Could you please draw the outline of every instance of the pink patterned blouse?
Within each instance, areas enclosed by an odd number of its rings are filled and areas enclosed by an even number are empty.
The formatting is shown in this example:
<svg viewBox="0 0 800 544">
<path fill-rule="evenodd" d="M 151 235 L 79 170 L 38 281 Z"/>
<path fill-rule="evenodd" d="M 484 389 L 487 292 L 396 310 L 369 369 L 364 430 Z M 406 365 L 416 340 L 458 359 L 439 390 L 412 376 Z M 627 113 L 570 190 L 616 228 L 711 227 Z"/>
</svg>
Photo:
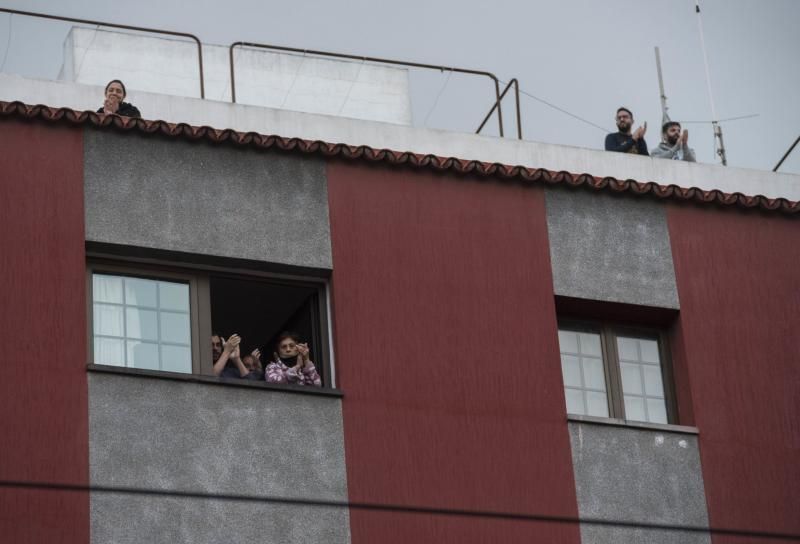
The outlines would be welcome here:
<svg viewBox="0 0 800 544">
<path fill-rule="evenodd" d="M 315 386 L 319 387 L 322 385 L 320 377 L 311 361 L 309 361 L 301 371 L 297 372 L 294 368 L 286 366 L 282 361 L 277 360 L 269 363 L 265 370 L 265 380 L 269 383 Z"/>
</svg>

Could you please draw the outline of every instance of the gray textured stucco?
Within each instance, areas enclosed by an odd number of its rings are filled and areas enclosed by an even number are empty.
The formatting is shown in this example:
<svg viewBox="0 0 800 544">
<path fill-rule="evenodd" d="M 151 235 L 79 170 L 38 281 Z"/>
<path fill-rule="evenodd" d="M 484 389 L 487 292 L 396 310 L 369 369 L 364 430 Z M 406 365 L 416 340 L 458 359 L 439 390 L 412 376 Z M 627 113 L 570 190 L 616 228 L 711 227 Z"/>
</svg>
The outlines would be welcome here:
<svg viewBox="0 0 800 544">
<path fill-rule="evenodd" d="M 324 161 L 318 158 L 259 151 L 205 143 L 87 129 L 84 140 L 86 240 L 246 259 L 317 268 L 331 268 L 331 256 L 327 188 Z"/>
<path fill-rule="evenodd" d="M 90 479 L 92 485 L 198 492 L 202 493 L 267 496 L 347 501 L 341 403 L 338 398 L 99 373 L 89 373 Z M 349 543 L 350 537 L 347 508 L 309 507 L 191 498 L 136 496 L 95 492 L 91 493 L 91 521 L 92 543 L 186 542 L 215 544 L 220 542 L 299 543 Z"/>
<path fill-rule="evenodd" d="M 570 421 L 569 425 L 579 514 L 580 518 L 708 528 L 708 517 L 697 440 L 695 435 Z M 711 544 L 708 533 L 581 524 L 581 537 L 584 544 L 636 544 L 644 542 L 655 544 Z"/>
<path fill-rule="evenodd" d="M 555 294 L 579 298 L 675 309 L 679 307 L 665 208 L 662 204 L 648 199 L 561 188 L 547 188 L 546 193 L 547 220 Z"/>
</svg>

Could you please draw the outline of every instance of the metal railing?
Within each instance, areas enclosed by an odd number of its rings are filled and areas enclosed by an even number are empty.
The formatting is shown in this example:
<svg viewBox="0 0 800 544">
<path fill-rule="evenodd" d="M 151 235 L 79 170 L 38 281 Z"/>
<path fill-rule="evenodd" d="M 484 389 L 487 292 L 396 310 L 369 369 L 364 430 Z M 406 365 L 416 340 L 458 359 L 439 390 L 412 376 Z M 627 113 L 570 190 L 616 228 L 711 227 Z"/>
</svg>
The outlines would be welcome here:
<svg viewBox="0 0 800 544">
<path fill-rule="evenodd" d="M 203 58 L 202 51 L 202 45 L 199 39 L 195 35 L 187 33 L 158 29 L 141 27 L 76 18 L 60 16 L 31 12 L 2 8 L 0 8 L 0 12 L 15 15 L 20 15 L 60 21 L 70 22 L 121 29 L 183 37 L 193 39 L 197 45 L 199 69 L 200 91 L 200 97 L 205 99 Z"/>
<path fill-rule="evenodd" d="M 490 72 L 463 68 L 442 66 L 383 58 L 362 56 L 273 45 L 238 41 L 229 46 L 230 77 L 232 102 L 236 104 L 235 65 L 233 52 L 236 47 L 249 47 L 327 57 L 410 67 L 467 74 L 487 77 L 492 80 L 495 94 L 495 101 L 478 128 L 476 134 L 480 133 L 496 110 L 497 114 L 499 135 L 505 137 L 502 107 L 502 101 L 513 84 L 515 91 L 517 137 L 522 140 L 522 133 L 519 94 L 519 85 L 517 79 L 512 79 L 501 93 L 499 79 Z M 197 44 L 200 91 L 200 97 L 205 99 L 204 71 L 202 45 L 198 37 L 193 34 L 168 30 L 127 25 L 115 23 L 10 9 L 0 7 L 0 13 L 90 25 L 188 38 Z"/>
<path fill-rule="evenodd" d="M 773 169 L 773 172 L 777 172 L 777 171 L 786 159 L 792 152 L 800 141 L 800 135 L 797 138 Z"/>
<path fill-rule="evenodd" d="M 517 135 L 518 139 L 522 140 L 522 132 L 520 106 L 519 93 L 519 84 L 517 79 L 513 78 L 508 83 L 505 88 L 500 94 L 495 103 L 487 114 L 477 130 L 476 134 L 480 133 L 482 129 L 496 109 L 498 110 L 498 116 L 501 117 L 500 108 L 500 104 L 503 99 L 513 84 L 515 91 L 516 117 L 517 121 Z"/>
<path fill-rule="evenodd" d="M 383 58 L 371 57 L 315 50 L 311 50 L 266 44 L 239 41 L 232 43 L 229 47 L 229 57 L 231 92 L 232 102 L 236 104 L 236 94 L 234 48 L 239 47 L 248 47 L 318 56 L 352 60 L 410 67 L 475 75 L 487 77 L 493 81 L 496 100 L 490 111 L 475 133 L 479 133 L 496 109 L 497 111 L 499 135 L 504 136 L 503 116 L 501 106 L 501 102 L 512 83 L 516 83 L 516 105 L 518 136 L 521 140 L 521 122 L 519 100 L 519 92 L 517 80 L 513 79 L 501 94 L 499 80 L 492 72 L 453 67 L 442 66 Z"/>
</svg>

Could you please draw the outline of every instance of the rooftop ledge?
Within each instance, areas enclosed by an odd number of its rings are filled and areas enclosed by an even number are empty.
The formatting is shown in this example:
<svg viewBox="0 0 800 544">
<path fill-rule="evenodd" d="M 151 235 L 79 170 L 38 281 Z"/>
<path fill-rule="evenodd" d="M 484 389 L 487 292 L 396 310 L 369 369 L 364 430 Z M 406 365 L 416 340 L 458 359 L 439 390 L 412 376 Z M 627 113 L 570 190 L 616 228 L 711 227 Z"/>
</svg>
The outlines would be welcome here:
<svg viewBox="0 0 800 544">
<path fill-rule="evenodd" d="M 780 209 L 794 214 L 800 211 L 800 175 L 649 158 L 582 148 L 414 127 L 371 121 L 168 95 L 130 91 L 130 101 L 140 109 L 145 119 L 157 119 L 169 122 L 280 136 L 285 139 L 291 138 L 368 147 L 375 149 L 461 159 L 462 167 L 468 160 L 487 163 L 578 174 L 585 173 L 596 180 L 595 187 L 605 178 L 653 182 L 663 187 L 698 188 L 704 191 L 767 197 L 762 199 L 737 199 L 745 207 Z M 32 79 L 9 74 L 0 74 L 0 101 L 47 105 L 53 108 L 67 108 L 78 111 L 95 110 L 102 104 L 103 88 L 67 82 Z M 687 199 L 733 204 L 735 199 L 726 199 L 718 194 L 713 198 L 699 193 Z M 537 176 L 522 173 L 521 177 L 531 179 Z M 785 200 L 780 203 L 770 203 L 774 199 Z M 576 180 L 587 176 L 571 176 Z M 586 181 L 571 183 L 578 186 Z"/>
</svg>

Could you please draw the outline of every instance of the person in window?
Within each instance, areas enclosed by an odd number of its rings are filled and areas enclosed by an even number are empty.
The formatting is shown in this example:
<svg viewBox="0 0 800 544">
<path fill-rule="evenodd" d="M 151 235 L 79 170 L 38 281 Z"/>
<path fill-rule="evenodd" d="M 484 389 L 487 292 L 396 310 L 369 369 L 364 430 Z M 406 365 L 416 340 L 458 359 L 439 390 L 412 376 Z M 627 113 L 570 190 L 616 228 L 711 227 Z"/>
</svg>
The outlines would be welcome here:
<svg viewBox="0 0 800 544">
<path fill-rule="evenodd" d="M 105 98 L 103 107 L 98 109 L 96 113 L 115 114 L 122 116 L 140 118 L 141 114 L 137 108 L 131 104 L 123 101 L 126 96 L 126 90 L 124 84 L 119 80 L 112 80 L 105 86 Z"/>
<path fill-rule="evenodd" d="M 299 335 L 291 332 L 284 332 L 279 336 L 276 346 L 277 352 L 273 354 L 274 360 L 266 367 L 265 378 L 267 382 L 272 383 L 316 386 L 318 387 L 322 385 L 321 379 L 309 357 L 309 348 L 307 344 L 301 343 Z"/>
<path fill-rule="evenodd" d="M 248 355 L 247 355 L 242 358 L 244 365 L 248 370 L 248 374 L 243 378 L 245 379 L 263 381 L 265 378 L 263 367 L 261 360 L 260 350 L 256 349 Z"/>
<path fill-rule="evenodd" d="M 244 364 L 240 356 L 240 347 L 241 339 L 238 334 L 233 334 L 226 340 L 217 333 L 211 336 L 213 365 L 212 371 L 215 376 L 226 378 L 244 378 L 251 372 Z"/>
</svg>

